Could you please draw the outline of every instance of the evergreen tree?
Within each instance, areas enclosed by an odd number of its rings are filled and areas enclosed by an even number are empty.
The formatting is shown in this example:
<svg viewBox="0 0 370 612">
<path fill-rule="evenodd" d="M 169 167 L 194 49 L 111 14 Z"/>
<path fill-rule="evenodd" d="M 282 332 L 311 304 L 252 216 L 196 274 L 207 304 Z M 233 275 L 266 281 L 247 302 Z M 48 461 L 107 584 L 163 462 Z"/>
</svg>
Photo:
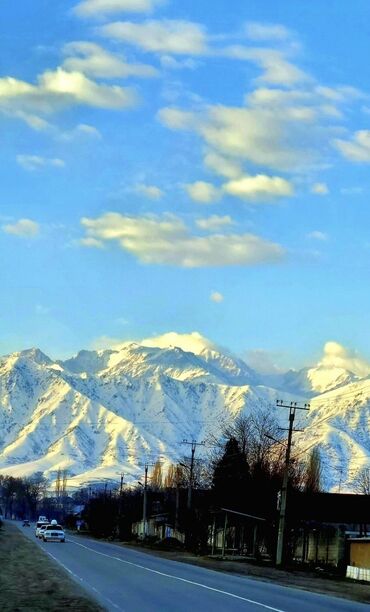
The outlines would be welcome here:
<svg viewBox="0 0 370 612">
<path fill-rule="evenodd" d="M 249 471 L 244 452 L 242 451 L 236 438 L 232 437 L 226 443 L 223 455 L 214 468 L 213 479 L 212 483 L 214 494 L 214 500 L 217 506 L 243 511 L 246 505 L 247 495 L 249 480 Z"/>
</svg>

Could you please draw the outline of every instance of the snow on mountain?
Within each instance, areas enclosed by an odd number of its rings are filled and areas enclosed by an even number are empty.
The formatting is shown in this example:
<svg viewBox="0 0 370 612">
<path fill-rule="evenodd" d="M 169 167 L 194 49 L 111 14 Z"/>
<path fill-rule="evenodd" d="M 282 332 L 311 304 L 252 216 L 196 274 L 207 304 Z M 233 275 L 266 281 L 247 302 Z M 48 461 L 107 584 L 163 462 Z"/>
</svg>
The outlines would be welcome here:
<svg viewBox="0 0 370 612">
<path fill-rule="evenodd" d="M 330 489 L 337 491 L 350 491 L 353 482 L 363 467 L 370 467 L 370 377 L 368 377 L 335 389 L 317 396 L 310 401 L 310 410 L 304 431 L 297 439 L 301 448 L 306 450 L 318 446 L 323 466 L 323 473 L 326 486 Z"/>
<path fill-rule="evenodd" d="M 311 397 L 340 387 L 357 381 L 370 375 L 370 366 L 367 362 L 356 355 L 351 353 L 338 343 L 332 341 L 325 344 L 322 357 L 314 367 L 307 367 L 300 370 L 290 370 L 283 374 L 277 375 L 275 374 L 263 377 L 265 383 L 290 392 Z"/>
<path fill-rule="evenodd" d="M 345 369 L 342 363 L 320 363 L 314 368 L 289 374 L 273 388 L 262 384 L 262 379 L 240 359 L 221 349 L 198 334 L 169 334 L 137 343 L 127 342 L 116 348 L 96 351 L 82 351 L 69 360 L 54 362 L 36 348 L 0 358 L 0 472 L 23 476 L 40 470 L 52 480 L 58 468 L 68 470 L 69 482 L 76 484 L 89 481 L 118 480 L 118 474 L 124 470 L 127 480 L 140 478 L 144 461 L 162 456 L 167 463 L 176 461 L 184 452 L 180 442 L 185 438 L 205 439 L 210 435 L 219 436 L 223 424 L 230 423 L 237 415 L 265 407 L 275 410 L 276 399 L 284 397 L 286 401 L 306 401 L 306 397 L 314 392 L 304 434 L 297 434 L 297 443 L 303 451 L 314 444 L 320 447 L 325 465 L 326 482 L 329 487 L 337 487 L 339 468 L 349 483 L 363 465 L 370 463 L 370 380 Z M 286 413 L 280 409 L 277 413 L 285 424 Z"/>
<path fill-rule="evenodd" d="M 282 389 L 288 390 L 292 393 L 297 393 L 305 395 L 308 397 L 326 392 L 359 380 L 359 377 L 344 368 L 330 367 L 319 365 L 317 367 L 307 368 L 297 371 L 291 370 L 281 377 L 279 384 Z"/>
</svg>

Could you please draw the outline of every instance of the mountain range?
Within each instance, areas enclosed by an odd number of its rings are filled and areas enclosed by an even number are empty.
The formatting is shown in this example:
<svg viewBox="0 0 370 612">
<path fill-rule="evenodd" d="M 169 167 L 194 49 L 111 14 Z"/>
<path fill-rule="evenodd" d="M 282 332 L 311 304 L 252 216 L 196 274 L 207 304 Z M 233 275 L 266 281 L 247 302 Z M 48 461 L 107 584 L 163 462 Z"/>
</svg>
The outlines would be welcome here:
<svg viewBox="0 0 370 612">
<path fill-rule="evenodd" d="M 52 481 L 58 469 L 67 470 L 69 486 L 110 481 L 118 482 L 122 471 L 128 483 L 141 477 L 144 463 L 154 461 L 160 456 L 165 464 L 176 462 L 186 451 L 182 440 L 203 440 L 220 436 L 223 425 L 230 424 L 239 414 L 248 414 L 261 408 L 271 410 L 286 427 L 287 410 L 276 407 L 276 399 L 310 404 L 310 412 L 300 415 L 298 423 L 304 432 L 295 434 L 295 445 L 303 455 L 316 445 L 319 449 L 324 469 L 324 483 L 328 490 L 350 490 L 359 471 L 370 464 L 370 372 L 364 364 L 354 360 L 346 360 L 339 345 L 328 343 L 325 356 L 316 366 L 282 373 L 263 375 L 254 370 L 242 359 L 195 333 L 182 335 L 173 333 L 138 343 L 127 342 L 113 349 L 83 350 L 71 359 L 55 361 L 36 348 L 14 353 L 0 358 L 0 472 L 22 477 L 40 471 Z"/>
</svg>

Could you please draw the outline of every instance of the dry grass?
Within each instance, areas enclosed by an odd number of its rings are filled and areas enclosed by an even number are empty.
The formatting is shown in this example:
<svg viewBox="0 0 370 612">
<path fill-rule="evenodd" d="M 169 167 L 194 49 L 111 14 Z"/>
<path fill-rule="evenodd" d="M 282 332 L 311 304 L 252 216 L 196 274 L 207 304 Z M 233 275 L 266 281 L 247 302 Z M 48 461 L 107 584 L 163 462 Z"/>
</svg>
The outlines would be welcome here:
<svg viewBox="0 0 370 612">
<path fill-rule="evenodd" d="M 58 612 L 65 609 L 81 612 L 102 612 L 101 608 L 87 597 L 84 593 L 65 573 L 60 567 L 45 556 L 34 543 L 25 538 L 14 525 L 6 523 L 0 531 L 0 612 L 13 612 L 22 611 L 37 612 L 41 611 Z"/>
</svg>

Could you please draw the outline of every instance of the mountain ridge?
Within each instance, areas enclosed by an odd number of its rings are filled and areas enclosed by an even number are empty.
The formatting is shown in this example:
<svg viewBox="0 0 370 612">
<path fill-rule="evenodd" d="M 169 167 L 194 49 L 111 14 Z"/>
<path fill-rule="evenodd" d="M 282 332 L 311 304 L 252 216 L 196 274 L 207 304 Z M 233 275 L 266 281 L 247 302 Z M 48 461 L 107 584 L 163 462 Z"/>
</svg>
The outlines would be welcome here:
<svg viewBox="0 0 370 612">
<path fill-rule="evenodd" d="M 337 485 L 339 468 L 350 484 L 362 466 L 370 464 L 370 379 L 327 363 L 283 375 L 274 387 L 242 360 L 228 352 L 224 354 L 208 341 L 203 345 L 197 336 L 197 351 L 193 352 L 177 346 L 150 346 L 138 343 L 125 343 L 119 348 L 84 351 L 69 359 L 53 361 L 38 349 L 29 349 L 0 358 L 0 472 L 18 475 L 41 471 L 52 480 L 57 469 L 67 469 L 72 484 L 108 479 L 115 480 L 122 469 L 132 481 L 140 476 L 142 463 L 149 457 L 162 456 L 167 466 L 183 453 L 179 444 L 183 438 L 198 439 L 219 435 L 223 424 L 231 423 L 239 414 L 247 414 L 261 408 L 275 410 L 276 399 L 284 397 L 285 401 L 306 401 L 310 397 L 311 408 L 303 434 L 297 434 L 296 442 L 302 449 L 317 445 L 323 458 L 326 486 L 333 490 Z M 287 414 L 281 413 L 279 417 L 283 424 Z"/>
</svg>

